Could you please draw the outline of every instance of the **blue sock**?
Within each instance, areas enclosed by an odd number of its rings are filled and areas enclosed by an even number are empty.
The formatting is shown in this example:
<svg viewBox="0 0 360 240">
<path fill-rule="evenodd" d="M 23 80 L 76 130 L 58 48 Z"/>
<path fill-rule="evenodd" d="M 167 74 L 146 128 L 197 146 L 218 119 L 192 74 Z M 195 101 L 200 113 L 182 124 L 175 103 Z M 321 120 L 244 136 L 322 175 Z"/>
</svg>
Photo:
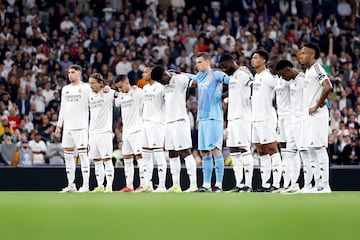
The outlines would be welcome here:
<svg viewBox="0 0 360 240">
<path fill-rule="evenodd" d="M 203 175 L 204 187 L 210 187 L 211 185 L 211 180 L 213 167 L 212 156 L 210 155 L 208 156 L 203 156 Z"/>
<path fill-rule="evenodd" d="M 222 153 L 219 154 L 214 156 L 215 164 L 216 182 L 218 184 L 222 183 L 224 174 L 224 159 Z"/>
</svg>

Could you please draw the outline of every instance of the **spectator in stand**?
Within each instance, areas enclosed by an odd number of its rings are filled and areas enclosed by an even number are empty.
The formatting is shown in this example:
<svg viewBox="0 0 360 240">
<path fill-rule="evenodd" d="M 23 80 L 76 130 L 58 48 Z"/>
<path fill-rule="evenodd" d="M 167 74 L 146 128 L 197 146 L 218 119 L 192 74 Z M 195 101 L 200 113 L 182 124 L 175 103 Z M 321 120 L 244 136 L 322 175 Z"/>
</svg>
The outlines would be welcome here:
<svg viewBox="0 0 360 240">
<path fill-rule="evenodd" d="M 14 165 L 14 158 L 16 151 L 16 146 L 14 142 L 13 143 L 10 135 L 6 135 L 4 138 L 4 140 L 0 145 L 0 164 L 4 164 L 5 165 L 10 166 Z"/>
<path fill-rule="evenodd" d="M 355 138 L 352 138 L 350 143 L 345 146 L 343 150 L 342 155 L 343 161 L 345 165 L 357 165 L 359 164 L 360 156 L 360 147 L 359 145 L 360 141 Z"/>
<path fill-rule="evenodd" d="M 21 167 L 27 167 L 32 166 L 32 152 L 30 146 L 29 148 L 29 143 L 27 140 L 23 140 L 21 143 L 20 147 L 18 150 L 18 161 L 16 165 L 16 166 Z"/>
<path fill-rule="evenodd" d="M 51 82 L 49 81 L 48 80 L 45 84 L 45 86 L 43 90 L 42 91 L 42 95 L 44 96 L 45 100 L 45 104 L 46 108 L 48 106 L 50 101 L 54 99 L 54 90 L 51 89 Z"/>
<path fill-rule="evenodd" d="M 35 137 L 32 141 L 31 139 L 28 144 L 32 152 L 33 164 L 34 165 L 42 165 L 46 164 L 46 154 L 47 150 L 45 142 L 42 139 L 41 141 L 41 137 L 40 133 L 35 133 Z"/>
<path fill-rule="evenodd" d="M 45 98 L 42 93 L 43 89 L 40 87 L 38 87 L 35 95 L 33 95 L 30 99 L 30 103 L 35 105 L 35 112 L 43 114 L 45 112 L 46 102 Z"/>
<path fill-rule="evenodd" d="M 51 138 L 49 142 L 47 142 L 47 156 L 49 163 L 49 165 L 64 165 L 64 152 L 61 146 L 61 144 L 60 139 L 55 137 L 54 133 L 52 133 L 51 136 Z"/>
</svg>

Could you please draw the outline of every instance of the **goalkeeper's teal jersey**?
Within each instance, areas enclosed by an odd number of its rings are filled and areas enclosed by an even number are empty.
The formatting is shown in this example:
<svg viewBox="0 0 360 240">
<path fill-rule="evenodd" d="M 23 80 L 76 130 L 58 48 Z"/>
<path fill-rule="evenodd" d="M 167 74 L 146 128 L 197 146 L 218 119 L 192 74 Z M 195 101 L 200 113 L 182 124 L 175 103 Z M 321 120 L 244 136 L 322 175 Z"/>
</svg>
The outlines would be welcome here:
<svg viewBox="0 0 360 240">
<path fill-rule="evenodd" d="M 230 79 L 226 74 L 220 71 L 207 70 L 207 71 L 197 73 L 196 75 L 188 74 L 189 78 L 190 78 L 197 82 L 198 88 L 198 112 L 197 119 L 198 121 L 214 119 L 215 120 L 223 121 L 222 96 L 222 82 L 228 84 Z"/>
</svg>

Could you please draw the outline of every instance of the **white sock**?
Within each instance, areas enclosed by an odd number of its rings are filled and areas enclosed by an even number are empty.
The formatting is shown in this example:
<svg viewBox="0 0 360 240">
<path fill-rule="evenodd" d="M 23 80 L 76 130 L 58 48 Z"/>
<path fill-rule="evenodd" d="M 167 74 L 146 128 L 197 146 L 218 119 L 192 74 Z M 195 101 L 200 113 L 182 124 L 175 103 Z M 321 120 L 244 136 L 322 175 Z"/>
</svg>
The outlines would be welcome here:
<svg viewBox="0 0 360 240">
<path fill-rule="evenodd" d="M 300 154 L 302 161 L 303 165 L 304 181 L 304 187 L 311 187 L 311 182 L 313 177 L 313 173 L 311 163 L 311 159 L 310 154 L 308 150 L 302 150 L 301 149 Z"/>
<path fill-rule="evenodd" d="M 145 181 L 144 163 L 142 158 L 141 158 L 137 159 L 137 161 L 139 170 L 140 186 L 140 187 L 144 187 Z"/>
<path fill-rule="evenodd" d="M 114 167 L 111 159 L 107 161 L 104 161 L 105 169 L 105 174 L 107 182 L 106 187 L 108 188 L 112 188 L 114 176 Z"/>
<path fill-rule="evenodd" d="M 148 185 L 152 186 L 153 168 L 152 150 L 143 150 L 142 155 L 143 157 L 142 162 L 143 160 L 144 174 L 144 186 L 148 186 Z"/>
<path fill-rule="evenodd" d="M 319 164 L 319 168 L 320 176 L 322 183 L 319 184 L 323 187 L 324 187 L 328 186 L 329 182 L 329 159 L 328 154 L 325 147 L 323 147 L 319 148 L 313 149 L 316 154 Z"/>
<path fill-rule="evenodd" d="M 236 187 L 243 187 L 242 180 L 243 182 L 243 166 L 241 154 L 240 152 L 235 152 L 237 153 L 230 153 L 231 156 L 233 161 L 233 169 L 235 177 L 236 185 Z"/>
<path fill-rule="evenodd" d="M 272 155 L 271 156 L 272 169 L 273 177 L 273 183 L 272 185 L 277 188 L 280 188 L 280 184 L 282 173 L 282 165 L 280 153 L 276 153 Z"/>
<path fill-rule="evenodd" d="M 133 158 L 129 159 L 124 159 L 124 170 L 125 174 L 126 186 L 129 188 L 133 188 L 134 170 Z"/>
<path fill-rule="evenodd" d="M 284 188 L 287 188 L 290 184 L 291 176 L 290 178 L 291 173 L 290 166 L 290 162 L 292 161 L 290 150 L 284 149 L 286 148 L 281 148 L 282 169 L 283 185 Z"/>
<path fill-rule="evenodd" d="M 250 151 L 242 153 L 242 157 L 244 162 L 245 182 L 245 184 L 244 185 L 249 187 L 252 188 L 253 171 L 254 167 L 254 160 Z"/>
<path fill-rule="evenodd" d="M 299 151 L 297 151 L 292 159 L 293 159 L 291 162 L 291 188 L 294 189 L 298 189 L 299 187 L 298 181 L 300 174 L 301 164 L 301 160 L 300 156 Z"/>
<path fill-rule="evenodd" d="M 195 160 L 192 154 L 190 154 L 184 158 L 185 163 L 190 182 L 190 187 L 197 187 L 197 169 Z"/>
<path fill-rule="evenodd" d="M 174 158 L 170 158 L 170 171 L 172 176 L 173 186 L 180 186 L 180 175 L 181 167 L 180 156 Z"/>
<path fill-rule="evenodd" d="M 320 170 L 320 156 L 318 156 L 318 152 L 319 153 L 315 148 L 309 148 L 309 152 L 311 160 L 311 164 L 314 178 L 315 186 L 316 188 L 322 185 Z"/>
<path fill-rule="evenodd" d="M 81 168 L 83 181 L 83 185 L 82 186 L 86 188 L 89 188 L 89 184 L 90 170 L 90 162 L 88 158 L 87 151 L 88 150 L 78 150 L 80 161 L 81 159 Z"/>
<path fill-rule="evenodd" d="M 72 185 L 74 183 L 75 177 L 76 163 L 74 157 L 74 152 L 64 151 L 64 155 L 65 165 L 67 177 L 68 182 L 68 186 Z"/>
<path fill-rule="evenodd" d="M 157 162 L 158 170 L 158 175 L 159 181 L 158 188 L 165 188 L 166 175 L 167 167 L 167 163 L 165 158 L 164 151 L 161 149 L 157 149 L 153 151 L 153 155 Z"/>
<path fill-rule="evenodd" d="M 95 174 L 97 182 L 97 186 L 99 187 L 103 186 L 104 182 L 105 172 L 104 166 L 104 162 L 102 160 L 100 161 L 94 161 L 95 169 Z"/>
<path fill-rule="evenodd" d="M 297 154 L 297 150 L 293 149 L 287 149 L 286 154 L 285 164 L 286 170 L 284 171 L 288 172 L 289 180 L 287 183 L 287 185 L 285 185 L 285 176 L 284 179 L 284 186 L 285 188 L 290 187 L 290 182 L 293 183 L 293 181 L 297 182 L 297 179 L 294 179 L 295 175 L 294 177 L 295 166 L 298 160 Z M 284 163 L 284 158 L 283 161 Z"/>
<path fill-rule="evenodd" d="M 260 168 L 262 184 L 262 187 L 267 188 L 271 187 L 270 186 L 270 184 L 268 181 L 270 180 L 271 174 L 271 159 L 269 154 L 265 155 L 259 156 L 260 162 Z"/>
</svg>

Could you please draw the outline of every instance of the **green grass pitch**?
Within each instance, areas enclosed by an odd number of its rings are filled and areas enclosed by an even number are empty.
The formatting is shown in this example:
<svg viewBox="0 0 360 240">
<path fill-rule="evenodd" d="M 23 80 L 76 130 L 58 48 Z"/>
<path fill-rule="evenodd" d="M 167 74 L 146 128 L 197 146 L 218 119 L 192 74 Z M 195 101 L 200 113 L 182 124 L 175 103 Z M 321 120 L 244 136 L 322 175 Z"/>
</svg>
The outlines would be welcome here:
<svg viewBox="0 0 360 240">
<path fill-rule="evenodd" d="M 0 192 L 0 238 L 4 240 L 21 239 L 47 240 L 94 239 L 181 239 L 185 240 L 192 239 L 241 239 L 245 240 L 258 239 L 337 239 L 343 240 L 360 239 L 360 192 L 334 192 L 330 194 L 302 194 L 292 195 L 261 193 L 121 193 L 115 192 L 110 194 L 100 193 L 85 193 L 29 192 Z"/>
</svg>

